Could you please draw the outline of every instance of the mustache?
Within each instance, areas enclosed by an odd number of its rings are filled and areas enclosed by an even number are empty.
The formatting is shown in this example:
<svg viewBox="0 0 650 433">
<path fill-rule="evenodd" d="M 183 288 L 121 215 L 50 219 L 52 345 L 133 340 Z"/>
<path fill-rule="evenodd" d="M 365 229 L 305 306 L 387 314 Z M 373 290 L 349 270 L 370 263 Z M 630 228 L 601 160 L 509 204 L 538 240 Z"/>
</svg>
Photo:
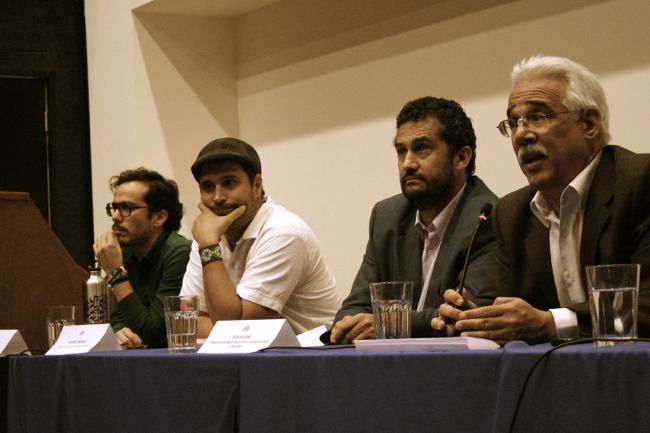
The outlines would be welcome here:
<svg viewBox="0 0 650 433">
<path fill-rule="evenodd" d="M 214 212 L 222 212 L 226 211 L 230 212 L 238 208 L 241 204 L 237 203 L 232 203 L 230 204 L 222 205 L 211 207 L 209 208 Z"/>
<path fill-rule="evenodd" d="M 520 164 L 524 164 L 528 160 L 529 160 L 533 157 L 541 155 L 542 156 L 548 156 L 548 152 L 546 148 L 538 143 L 527 145 L 519 148 L 517 152 L 517 159 Z"/>
<path fill-rule="evenodd" d="M 418 175 L 416 171 L 408 171 L 404 173 L 404 175 L 400 178 L 403 183 L 407 181 L 407 180 L 414 179 L 420 180 L 425 182 L 427 181 L 426 177 L 420 174 L 419 173 Z"/>
</svg>

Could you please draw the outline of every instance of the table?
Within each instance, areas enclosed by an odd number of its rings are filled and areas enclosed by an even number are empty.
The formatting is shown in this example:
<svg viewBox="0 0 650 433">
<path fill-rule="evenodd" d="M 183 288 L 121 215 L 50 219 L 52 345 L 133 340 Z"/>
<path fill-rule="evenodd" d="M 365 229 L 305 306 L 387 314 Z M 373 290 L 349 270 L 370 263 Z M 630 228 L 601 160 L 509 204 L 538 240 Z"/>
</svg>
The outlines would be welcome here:
<svg viewBox="0 0 650 433">
<path fill-rule="evenodd" d="M 238 356 L 171 355 L 164 349 L 90 353 L 81 355 L 17 357 L 8 358 L 8 432 L 52 432 L 78 433 L 83 432 L 221 432 L 234 431 L 236 426 L 238 379 Z"/>
<path fill-rule="evenodd" d="M 165 350 L 146 350 L 59 356 L 11 357 L 0 362 L 6 366 L 8 431 L 45 432 L 53 431 L 76 432 L 423 432 L 508 432 L 521 390 L 532 364 L 552 346 L 546 344 L 530 346 L 522 342 L 513 342 L 498 350 L 445 353 L 402 353 L 358 354 L 354 348 L 322 350 L 280 349 L 245 355 L 168 354 Z M 646 406 L 650 393 L 650 376 L 645 372 L 650 363 L 650 343 L 637 342 L 633 345 L 597 348 L 589 344 L 560 348 L 539 364 L 530 379 L 516 418 L 515 432 L 576 432 L 649 431 L 650 413 Z"/>
</svg>

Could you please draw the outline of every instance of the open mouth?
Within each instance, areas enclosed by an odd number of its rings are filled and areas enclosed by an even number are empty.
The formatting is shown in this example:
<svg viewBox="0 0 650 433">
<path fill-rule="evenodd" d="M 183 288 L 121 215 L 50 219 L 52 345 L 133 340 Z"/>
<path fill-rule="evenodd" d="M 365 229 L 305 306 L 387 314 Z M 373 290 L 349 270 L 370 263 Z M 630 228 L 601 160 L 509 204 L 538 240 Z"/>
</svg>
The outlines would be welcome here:
<svg viewBox="0 0 650 433">
<path fill-rule="evenodd" d="M 544 158 L 546 156 L 542 153 L 536 152 L 530 152 L 523 155 L 522 154 L 521 161 L 525 164 L 530 164 L 535 162 Z"/>
<path fill-rule="evenodd" d="M 518 154 L 518 159 L 520 164 L 528 166 L 532 165 L 544 159 L 547 155 L 546 149 L 543 147 L 538 145 L 534 145 L 531 147 L 521 149 Z"/>
</svg>

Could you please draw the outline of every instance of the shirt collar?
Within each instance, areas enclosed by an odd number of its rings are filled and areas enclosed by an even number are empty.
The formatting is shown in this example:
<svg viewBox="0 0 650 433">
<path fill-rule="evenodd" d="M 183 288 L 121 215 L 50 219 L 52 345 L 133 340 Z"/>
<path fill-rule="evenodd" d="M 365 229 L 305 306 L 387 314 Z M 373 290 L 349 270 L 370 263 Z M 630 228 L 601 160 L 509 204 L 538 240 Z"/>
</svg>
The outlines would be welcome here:
<svg viewBox="0 0 650 433">
<path fill-rule="evenodd" d="M 563 191 L 561 196 L 561 200 L 569 190 L 575 191 L 580 199 L 580 209 L 584 208 L 593 179 L 602 154 L 602 148 L 593 159 L 569 184 Z M 530 203 L 530 207 L 532 212 L 543 225 L 548 228 L 550 225 L 550 219 L 554 213 L 545 197 L 538 191 L 537 191 Z"/>
<path fill-rule="evenodd" d="M 427 232 L 433 231 L 438 232 L 441 239 L 443 237 L 447 227 L 465 189 L 467 183 L 464 183 L 462 187 L 447 205 L 434 219 L 429 226 L 425 226 L 421 219 L 421 216 L 419 210 L 416 212 L 415 225 L 419 233 L 423 235 Z"/>
</svg>

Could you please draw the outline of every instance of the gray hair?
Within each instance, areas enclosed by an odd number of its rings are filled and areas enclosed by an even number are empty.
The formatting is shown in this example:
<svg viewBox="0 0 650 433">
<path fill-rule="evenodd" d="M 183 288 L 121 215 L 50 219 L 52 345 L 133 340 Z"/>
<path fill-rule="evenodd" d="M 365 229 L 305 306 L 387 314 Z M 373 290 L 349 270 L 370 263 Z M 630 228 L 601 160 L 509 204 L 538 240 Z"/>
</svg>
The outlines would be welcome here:
<svg viewBox="0 0 650 433">
<path fill-rule="evenodd" d="M 602 120 L 600 134 L 603 144 L 608 144 L 611 139 L 609 131 L 609 112 L 604 92 L 595 75 L 584 66 L 566 58 L 549 56 L 535 56 L 523 60 L 514 66 L 511 75 L 511 79 L 513 86 L 523 79 L 540 78 L 555 78 L 567 82 L 566 94 L 562 103 L 570 110 L 594 108 L 600 112 Z"/>
</svg>

